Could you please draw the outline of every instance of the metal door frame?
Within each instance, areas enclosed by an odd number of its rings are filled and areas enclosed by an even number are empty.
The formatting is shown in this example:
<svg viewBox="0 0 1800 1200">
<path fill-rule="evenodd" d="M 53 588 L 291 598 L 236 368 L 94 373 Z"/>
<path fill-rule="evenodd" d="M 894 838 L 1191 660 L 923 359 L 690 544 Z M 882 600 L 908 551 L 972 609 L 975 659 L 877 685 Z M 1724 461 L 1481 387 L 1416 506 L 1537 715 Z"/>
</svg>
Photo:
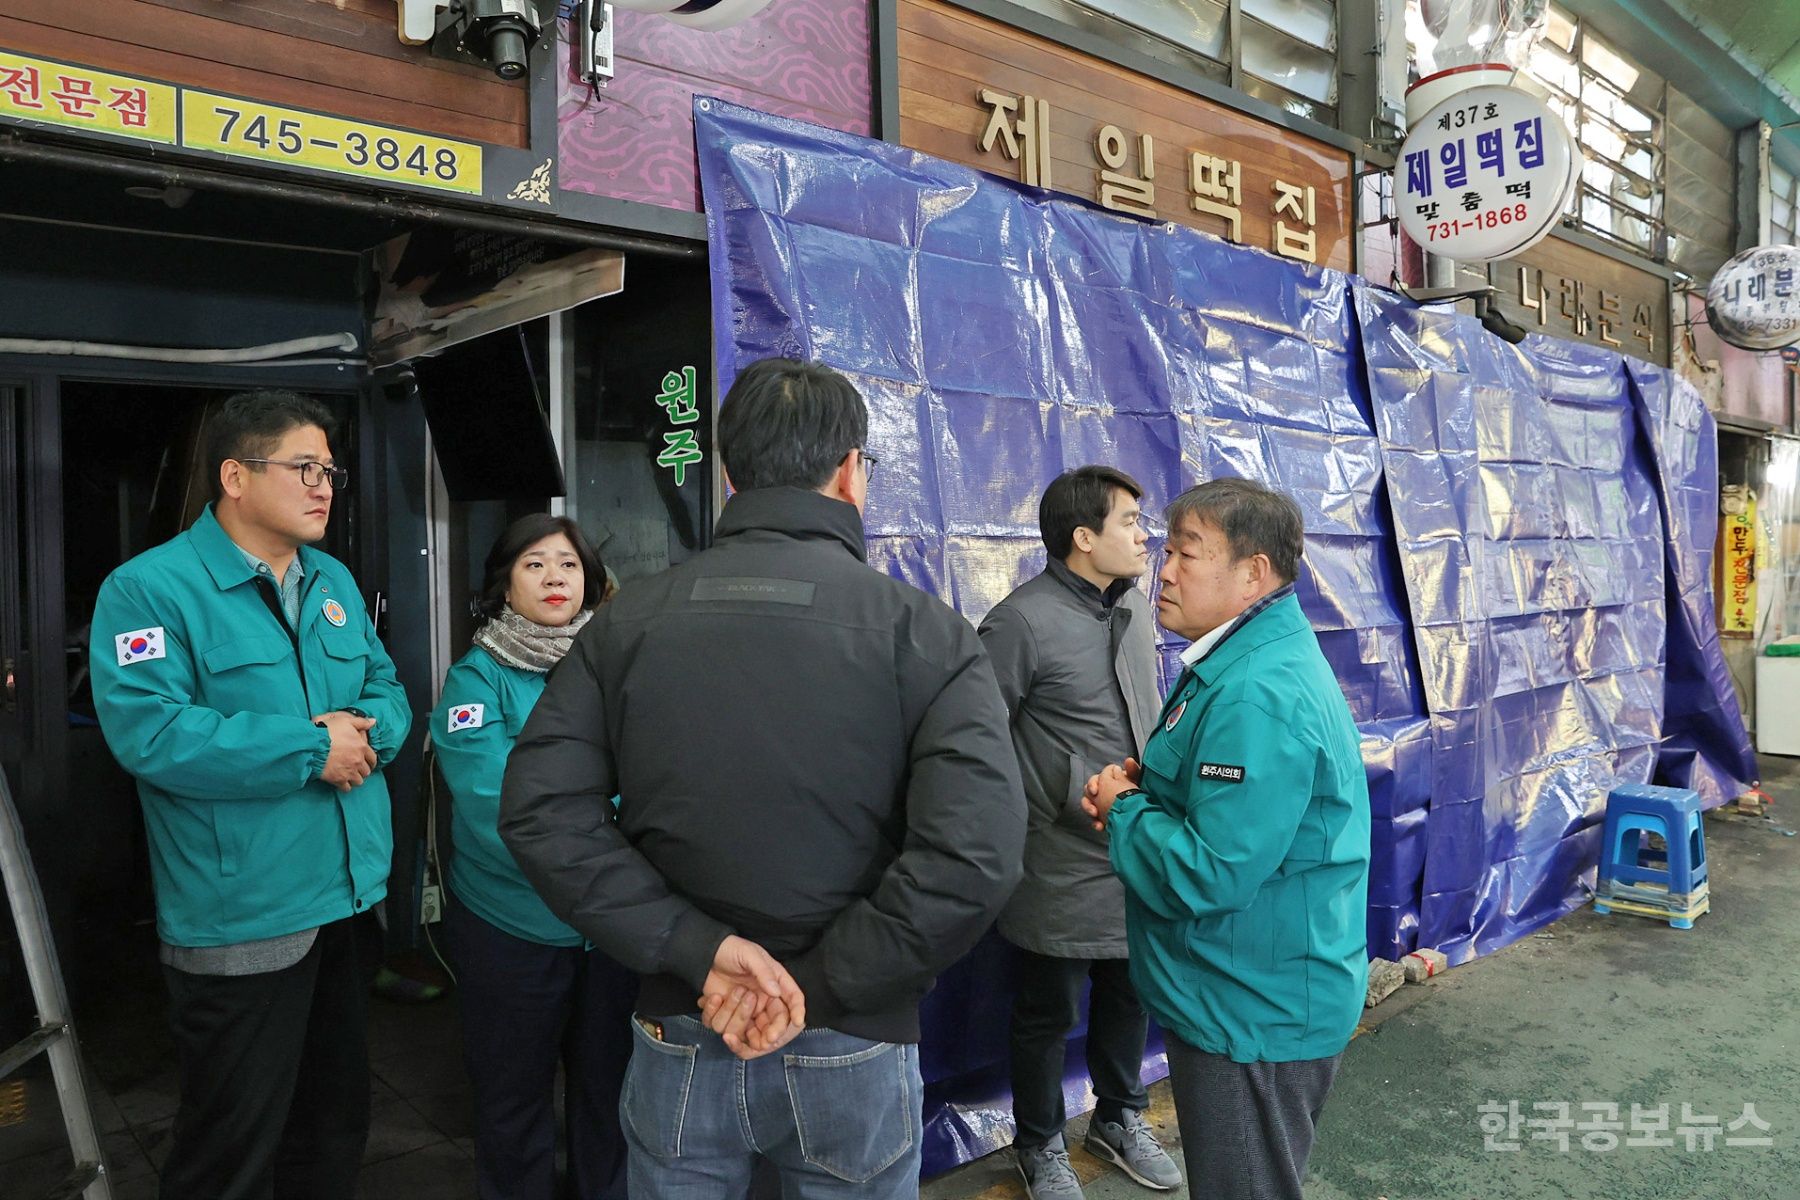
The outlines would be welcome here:
<svg viewBox="0 0 1800 1200">
<path fill-rule="evenodd" d="M 0 653 L 16 658 L 16 710 L 4 716 L 17 760 L 21 820 L 29 833 L 44 820 L 66 782 L 66 719 L 63 705 L 39 702 L 66 693 L 66 666 L 63 653 L 64 617 L 60 604 L 63 567 L 59 380 L 41 369 L 14 369 L 0 362 L 0 386 L 13 402 L 0 420 L 0 487 L 7 493 L 0 500 L 0 553 L 6 553 L 5 565 L 0 565 Z M 53 589 L 39 586 L 45 578 L 60 581 Z M 53 899 L 52 920 L 61 915 Z"/>
</svg>

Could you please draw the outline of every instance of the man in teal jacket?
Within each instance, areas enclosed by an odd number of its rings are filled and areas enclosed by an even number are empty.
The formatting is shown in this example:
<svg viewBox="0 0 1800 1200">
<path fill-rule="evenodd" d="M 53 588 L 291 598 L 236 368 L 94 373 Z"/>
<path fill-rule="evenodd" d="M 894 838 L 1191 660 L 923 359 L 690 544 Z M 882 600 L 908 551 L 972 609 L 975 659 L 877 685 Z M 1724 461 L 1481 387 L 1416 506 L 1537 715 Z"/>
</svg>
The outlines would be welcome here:
<svg viewBox="0 0 1800 1200">
<path fill-rule="evenodd" d="M 1367 989 L 1365 914 L 1370 845 L 1369 801 L 1356 724 L 1293 590 L 1304 538 L 1300 510 L 1289 497 L 1248 480 L 1220 479 L 1190 489 L 1171 503 L 1158 618 L 1166 629 L 1193 642 L 1141 761 L 1110 766 L 1088 783 L 1087 809 L 1110 834 L 1111 862 L 1125 886 L 1132 979 L 1167 1034 L 1170 1069 L 1191 1190 L 1217 1200 L 1298 1200 L 1316 1124 Z"/>
<path fill-rule="evenodd" d="M 138 781 L 148 838 L 181 1096 L 160 1191 L 164 1198 L 349 1197 L 367 1137 L 370 1088 L 365 1030 L 367 988 L 381 948 L 375 909 L 386 893 L 392 845 L 388 794 L 381 774 L 411 726 L 408 703 L 346 567 L 309 546 L 321 538 L 346 473 L 332 463 L 329 411 L 293 392 L 259 392 L 229 398 L 208 426 L 207 449 L 216 498 L 187 531 L 117 568 L 101 588 L 93 621 L 90 662 L 100 723 L 114 756 Z"/>
</svg>

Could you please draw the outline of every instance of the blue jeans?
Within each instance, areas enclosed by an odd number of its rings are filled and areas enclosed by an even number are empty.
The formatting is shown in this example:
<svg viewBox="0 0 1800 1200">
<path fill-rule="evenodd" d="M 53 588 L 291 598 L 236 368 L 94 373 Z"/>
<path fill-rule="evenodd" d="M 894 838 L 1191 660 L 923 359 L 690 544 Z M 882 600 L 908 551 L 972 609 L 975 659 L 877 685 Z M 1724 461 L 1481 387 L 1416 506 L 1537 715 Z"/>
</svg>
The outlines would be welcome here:
<svg viewBox="0 0 1800 1200">
<path fill-rule="evenodd" d="M 780 1170 L 785 1200 L 819 1200 L 842 1197 L 890 1200 L 917 1197 L 922 1134 L 922 1092 L 917 1045 L 874 1042 L 825 1029 L 807 1029 L 780 1051 L 748 1062 L 739 1060 L 697 1018 L 683 1016 L 648 1022 L 660 1028 L 660 1039 L 639 1020 L 632 1021 L 634 1048 L 623 1089 L 622 1106 L 633 1200 L 713 1200 L 747 1193 L 754 1157 L 760 1153 Z"/>
</svg>

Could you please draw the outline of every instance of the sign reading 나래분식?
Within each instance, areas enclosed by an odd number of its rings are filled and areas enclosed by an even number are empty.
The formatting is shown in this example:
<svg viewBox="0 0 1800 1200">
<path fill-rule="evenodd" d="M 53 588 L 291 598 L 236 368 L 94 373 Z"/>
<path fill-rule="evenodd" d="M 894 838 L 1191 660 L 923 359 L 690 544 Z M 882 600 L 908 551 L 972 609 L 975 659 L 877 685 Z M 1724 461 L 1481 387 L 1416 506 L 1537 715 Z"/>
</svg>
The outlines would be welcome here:
<svg viewBox="0 0 1800 1200">
<path fill-rule="evenodd" d="M 1759 351 L 1775 350 L 1800 341 L 1800 245 L 1769 245 L 1745 251 L 1728 260 L 1715 274 L 1707 290 L 1706 308 L 1710 327 L 1723 341 L 1740 348 Z"/>
</svg>

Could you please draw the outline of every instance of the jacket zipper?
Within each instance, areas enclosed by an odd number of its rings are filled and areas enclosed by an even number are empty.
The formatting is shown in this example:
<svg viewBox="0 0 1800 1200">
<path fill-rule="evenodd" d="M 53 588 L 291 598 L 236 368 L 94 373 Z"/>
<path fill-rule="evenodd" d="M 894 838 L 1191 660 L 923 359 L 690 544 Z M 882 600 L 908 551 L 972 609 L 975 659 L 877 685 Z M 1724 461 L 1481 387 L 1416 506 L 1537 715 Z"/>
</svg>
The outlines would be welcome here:
<svg viewBox="0 0 1800 1200">
<path fill-rule="evenodd" d="M 259 574 L 254 577 L 258 593 L 288 638 L 293 649 L 304 704 L 310 713 L 310 694 L 307 686 L 297 630 L 288 621 L 274 584 L 268 577 Z"/>
</svg>

